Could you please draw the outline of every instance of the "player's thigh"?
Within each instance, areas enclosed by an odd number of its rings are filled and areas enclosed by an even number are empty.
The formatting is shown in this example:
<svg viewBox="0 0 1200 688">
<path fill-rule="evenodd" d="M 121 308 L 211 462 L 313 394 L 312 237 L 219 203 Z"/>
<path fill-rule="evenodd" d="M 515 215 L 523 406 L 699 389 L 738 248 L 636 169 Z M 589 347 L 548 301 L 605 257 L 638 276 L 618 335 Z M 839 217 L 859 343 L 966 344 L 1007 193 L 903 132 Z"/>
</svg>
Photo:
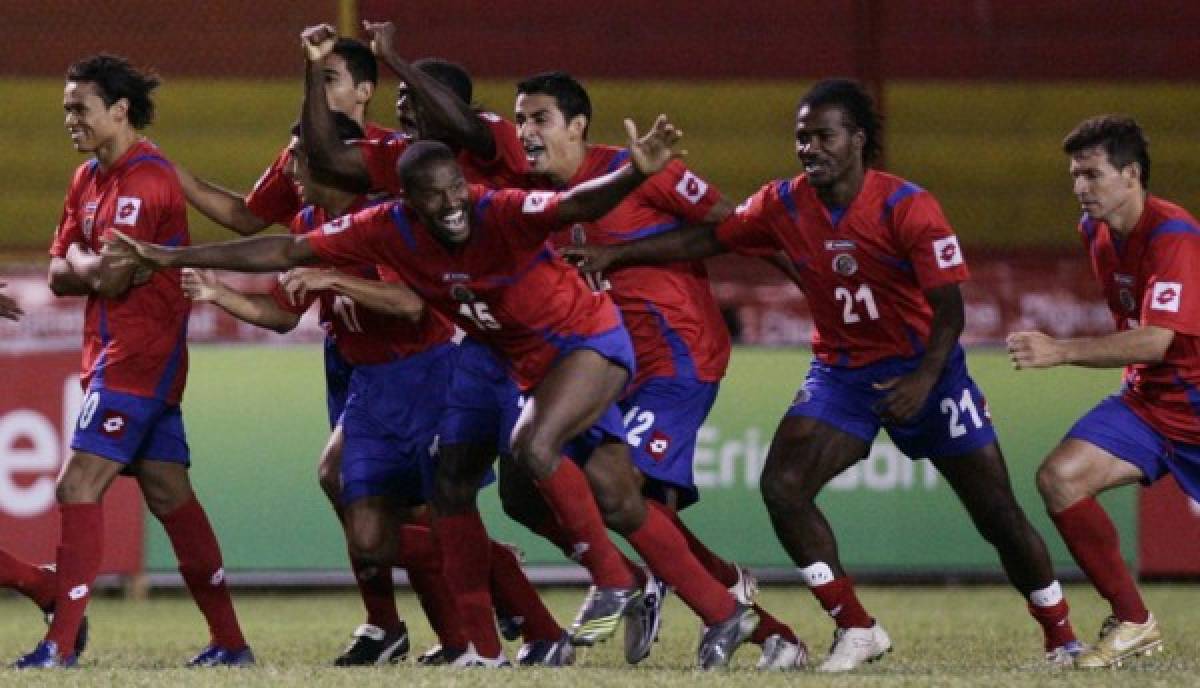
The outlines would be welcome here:
<svg viewBox="0 0 1200 688">
<path fill-rule="evenodd" d="M 628 444 L 610 437 L 595 448 L 584 465 L 584 471 L 594 495 L 603 512 L 610 513 L 636 508 L 643 500 L 641 493 L 643 477 L 633 464 L 631 459 Z"/>
<path fill-rule="evenodd" d="M 1038 487 L 1050 511 L 1057 512 L 1084 498 L 1096 495 L 1106 490 L 1144 480 L 1148 477 L 1139 466 L 1089 441 L 1073 437 L 1067 437 L 1046 458 L 1038 469 L 1037 478 Z"/>
<path fill-rule="evenodd" d="M 810 499 L 829 481 L 867 455 L 871 444 L 862 438 L 841 429 L 822 419 L 808 416 L 788 415 L 781 420 L 774 436 L 765 462 L 761 484 L 765 497 L 783 499 L 803 498 Z"/>
<path fill-rule="evenodd" d="M 528 449 L 530 444 L 538 442 L 560 446 L 568 439 L 582 433 L 593 425 L 613 404 L 628 380 L 628 371 L 591 349 L 578 349 L 566 355 L 554 366 L 527 401 L 514 430 L 514 446 Z"/>
<path fill-rule="evenodd" d="M 92 503 L 100 501 L 112 482 L 125 467 L 123 464 L 89 452 L 77 451 L 72 454 L 58 479 L 57 494 L 59 503 Z"/>
<path fill-rule="evenodd" d="M 166 516 L 192 499 L 193 495 L 187 466 L 178 462 L 143 459 L 136 462 L 133 471 L 149 510 L 157 517 Z"/>
<path fill-rule="evenodd" d="M 1006 463 L 997 442 L 992 442 L 963 455 L 934 458 L 932 462 L 973 517 L 986 519 L 991 514 L 1000 515 L 1000 512 L 1009 512 L 1020 509 L 1014 493 Z"/>
</svg>

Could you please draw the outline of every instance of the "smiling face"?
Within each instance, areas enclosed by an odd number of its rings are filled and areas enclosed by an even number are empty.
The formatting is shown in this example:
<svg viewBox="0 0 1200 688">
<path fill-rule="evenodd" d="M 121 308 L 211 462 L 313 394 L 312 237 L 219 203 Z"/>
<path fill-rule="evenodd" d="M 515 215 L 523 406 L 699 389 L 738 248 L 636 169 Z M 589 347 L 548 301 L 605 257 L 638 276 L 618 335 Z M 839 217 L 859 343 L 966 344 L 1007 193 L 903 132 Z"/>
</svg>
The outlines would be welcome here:
<svg viewBox="0 0 1200 688">
<path fill-rule="evenodd" d="M 797 110 L 795 134 L 796 153 L 811 185 L 817 189 L 828 188 L 855 175 L 863 175 L 862 153 L 866 138 L 862 130 L 855 127 L 841 107 L 834 105 L 821 105 L 814 107 L 804 105 Z"/>
<path fill-rule="evenodd" d="M 438 238 L 449 243 L 460 244 L 466 242 L 470 235 L 469 216 L 469 187 L 458 164 L 452 160 L 432 160 L 415 173 L 406 185 L 406 203 L 413 209 L 424 224 L 431 229 Z"/>
<path fill-rule="evenodd" d="M 128 107 L 127 101 L 121 99 L 109 106 L 105 104 L 97 84 L 85 81 L 68 81 L 64 89 L 63 106 L 65 114 L 64 125 L 75 149 L 80 152 L 91 153 L 110 142 L 128 122 L 126 115 Z"/>
<path fill-rule="evenodd" d="M 1139 176 L 1140 171 L 1136 163 L 1130 163 L 1121 169 L 1117 169 L 1102 146 L 1093 146 L 1071 154 L 1070 171 L 1073 181 L 1073 190 L 1081 205 L 1081 209 L 1093 218 L 1107 221 L 1111 217 L 1120 212 L 1134 199 L 1140 196 L 1142 189 Z"/>
<path fill-rule="evenodd" d="M 515 111 L 515 120 L 521 142 L 532 171 L 537 174 L 555 175 L 569 178 L 574 171 L 565 169 L 573 165 L 575 151 L 585 145 L 584 136 L 587 126 L 587 117 L 578 114 L 568 122 L 553 96 L 534 93 L 530 94 L 522 93 L 517 96 Z"/>
</svg>

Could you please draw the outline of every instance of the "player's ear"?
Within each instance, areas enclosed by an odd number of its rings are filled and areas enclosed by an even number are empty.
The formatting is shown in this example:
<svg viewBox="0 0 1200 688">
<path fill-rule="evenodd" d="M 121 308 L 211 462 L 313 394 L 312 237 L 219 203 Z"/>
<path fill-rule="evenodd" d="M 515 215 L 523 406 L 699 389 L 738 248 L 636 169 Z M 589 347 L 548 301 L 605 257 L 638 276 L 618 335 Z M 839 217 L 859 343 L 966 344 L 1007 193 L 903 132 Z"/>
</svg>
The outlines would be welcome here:
<svg viewBox="0 0 1200 688">
<path fill-rule="evenodd" d="M 568 131 L 576 137 L 584 140 L 589 123 L 587 117 L 581 113 L 571 118 L 568 124 Z"/>
<path fill-rule="evenodd" d="M 1140 184 L 1141 176 L 1141 167 L 1139 163 L 1135 161 L 1123 166 L 1120 173 L 1127 183 L 1131 186 L 1135 184 Z"/>
<path fill-rule="evenodd" d="M 359 103 L 365 104 L 373 97 L 375 89 L 375 85 L 369 81 L 364 80 L 355 85 L 356 98 Z"/>
<path fill-rule="evenodd" d="M 851 135 L 851 141 L 857 153 L 861 154 L 865 147 L 867 137 L 865 130 L 861 128 L 856 128 Z"/>
<path fill-rule="evenodd" d="M 117 119 L 128 120 L 129 102 L 127 98 L 120 98 L 111 105 L 108 108 L 110 115 Z"/>
</svg>

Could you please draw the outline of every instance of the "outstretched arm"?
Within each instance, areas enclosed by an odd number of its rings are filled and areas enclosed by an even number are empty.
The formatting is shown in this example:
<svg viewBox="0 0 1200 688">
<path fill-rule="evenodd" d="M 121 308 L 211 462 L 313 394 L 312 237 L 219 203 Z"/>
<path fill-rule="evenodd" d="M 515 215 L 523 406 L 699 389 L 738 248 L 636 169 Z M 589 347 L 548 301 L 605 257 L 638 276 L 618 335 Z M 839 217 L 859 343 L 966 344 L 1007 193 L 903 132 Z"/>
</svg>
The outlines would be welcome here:
<svg viewBox="0 0 1200 688">
<path fill-rule="evenodd" d="M 181 276 L 181 286 L 185 294 L 194 302 L 207 302 L 215 304 L 239 320 L 280 333 L 291 332 L 300 321 L 301 315 L 281 308 L 270 295 L 259 293 L 246 293 L 236 290 L 222 282 L 210 270 L 183 269 Z"/>
<path fill-rule="evenodd" d="M 421 318 L 425 310 L 425 302 L 405 284 L 355 277 L 338 271 L 315 268 L 297 268 L 287 273 L 282 280 L 282 286 L 294 303 L 302 302 L 309 291 L 326 289 L 334 291 L 349 298 L 359 305 L 376 312 L 415 321 Z"/>
<path fill-rule="evenodd" d="M 306 154 L 309 170 L 316 181 L 353 193 L 367 193 L 370 189 L 370 175 L 359 149 L 338 138 L 334 116 L 328 105 L 321 61 L 333 51 L 337 33 L 329 24 L 307 28 L 300 36 L 307 60 L 305 90 L 300 127 L 302 143 Z"/>
<path fill-rule="evenodd" d="M 1037 331 L 1025 331 L 1012 333 L 1007 336 L 1007 346 L 1012 364 L 1017 370 L 1052 367 L 1060 365 L 1074 365 L 1083 367 L 1110 368 L 1142 363 L 1152 364 L 1162 362 L 1176 332 L 1167 328 L 1149 325 L 1097 337 L 1057 339 Z"/>
<path fill-rule="evenodd" d="M 376 56 L 385 62 L 407 86 L 423 131 L 436 132 L 483 160 L 493 160 L 496 156 L 496 144 L 490 129 L 480 120 L 469 103 L 465 102 L 448 87 L 398 56 L 394 48 L 395 25 L 391 22 L 375 22 L 363 21 L 363 29 L 372 36 L 371 47 Z"/>
<path fill-rule="evenodd" d="M 114 230 L 112 235 L 106 238 L 102 255 L 106 258 L 126 261 L 154 269 L 179 267 L 216 268 L 245 272 L 268 272 L 285 270 L 318 262 L 318 258 L 305 236 L 279 235 L 263 236 L 188 247 L 168 247 L 140 241 Z"/>
<path fill-rule="evenodd" d="M 177 165 L 175 169 L 185 195 L 190 204 L 208 218 L 214 222 L 244 236 L 253 235 L 268 227 L 270 223 L 259 217 L 249 210 L 244 196 L 202 179 L 196 177 L 189 171 Z"/>
</svg>

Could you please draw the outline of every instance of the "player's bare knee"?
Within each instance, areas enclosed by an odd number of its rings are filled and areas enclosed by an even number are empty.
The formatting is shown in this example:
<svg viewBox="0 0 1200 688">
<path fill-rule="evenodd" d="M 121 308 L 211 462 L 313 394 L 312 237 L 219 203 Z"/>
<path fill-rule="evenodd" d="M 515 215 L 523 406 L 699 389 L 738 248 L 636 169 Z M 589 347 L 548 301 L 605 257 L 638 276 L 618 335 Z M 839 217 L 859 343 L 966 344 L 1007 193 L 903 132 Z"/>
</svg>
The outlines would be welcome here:
<svg viewBox="0 0 1200 688">
<path fill-rule="evenodd" d="M 529 431 L 520 433 L 515 439 L 513 445 L 513 452 L 518 462 L 538 480 L 548 478 L 558 466 L 560 447 L 541 433 Z"/>
<path fill-rule="evenodd" d="M 1053 454 L 1038 468 L 1035 481 L 1044 502 L 1051 512 L 1056 512 L 1089 495 L 1088 489 L 1079 472 L 1068 458 Z"/>
</svg>

